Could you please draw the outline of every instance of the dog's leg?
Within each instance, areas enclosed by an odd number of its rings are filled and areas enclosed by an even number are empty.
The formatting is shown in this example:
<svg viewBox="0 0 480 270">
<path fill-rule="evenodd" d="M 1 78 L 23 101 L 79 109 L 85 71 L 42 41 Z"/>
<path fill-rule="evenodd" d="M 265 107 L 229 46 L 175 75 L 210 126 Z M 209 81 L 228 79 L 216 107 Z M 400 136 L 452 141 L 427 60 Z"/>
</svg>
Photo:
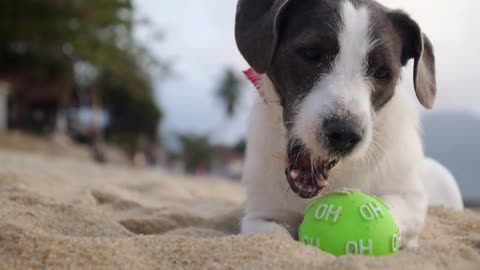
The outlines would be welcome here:
<svg viewBox="0 0 480 270">
<path fill-rule="evenodd" d="M 426 158 L 423 163 L 424 165 L 423 178 L 428 196 L 428 200 L 429 206 L 439 206 L 460 211 L 464 209 L 463 199 L 458 185 L 453 175 L 442 165 L 438 162 L 432 159 Z"/>
<path fill-rule="evenodd" d="M 381 197 L 388 206 L 399 227 L 401 234 L 401 240 L 402 248 L 414 248 L 418 247 L 418 238 L 424 226 L 427 209 L 427 198 L 421 193 L 409 193 L 407 192 L 403 194 L 385 195 Z"/>
<path fill-rule="evenodd" d="M 291 237 L 296 235 L 299 226 L 294 226 L 298 216 L 287 208 L 293 204 L 289 202 L 290 197 L 287 193 L 287 185 L 284 172 L 286 164 L 286 140 L 282 120 L 282 108 L 276 104 L 265 105 L 259 98 L 252 109 L 247 136 L 247 151 L 242 180 L 245 185 L 247 198 L 244 218 L 242 219 L 241 230 L 242 234 L 278 234 Z M 269 80 L 265 80 L 262 85 L 262 90 L 269 100 L 279 100 Z"/>
</svg>

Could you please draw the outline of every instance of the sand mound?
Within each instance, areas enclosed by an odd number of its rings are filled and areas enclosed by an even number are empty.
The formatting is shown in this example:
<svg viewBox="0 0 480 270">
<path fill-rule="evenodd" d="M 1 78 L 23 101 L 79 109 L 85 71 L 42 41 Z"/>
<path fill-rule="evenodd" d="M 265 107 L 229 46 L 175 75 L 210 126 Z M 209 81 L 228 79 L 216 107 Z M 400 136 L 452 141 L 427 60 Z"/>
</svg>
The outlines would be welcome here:
<svg viewBox="0 0 480 270">
<path fill-rule="evenodd" d="M 278 236 L 237 236 L 239 209 L 244 198 L 242 188 L 237 184 L 226 181 L 197 178 L 193 179 L 156 173 L 111 167 L 98 167 L 87 162 L 71 161 L 17 152 L 0 152 L 0 269 L 64 269 L 295 269 L 480 269 L 480 214 L 470 211 L 457 213 L 441 209 L 432 209 L 418 251 L 403 251 L 397 255 L 385 258 L 347 257 L 336 258 L 312 248 Z"/>
<path fill-rule="evenodd" d="M 66 136 L 55 135 L 48 138 L 31 135 L 22 132 L 14 131 L 0 132 L 0 149 L 6 149 L 18 151 L 33 152 L 49 156 L 59 156 L 85 160 L 92 160 L 92 155 L 91 151 L 88 147 L 75 144 Z"/>
</svg>

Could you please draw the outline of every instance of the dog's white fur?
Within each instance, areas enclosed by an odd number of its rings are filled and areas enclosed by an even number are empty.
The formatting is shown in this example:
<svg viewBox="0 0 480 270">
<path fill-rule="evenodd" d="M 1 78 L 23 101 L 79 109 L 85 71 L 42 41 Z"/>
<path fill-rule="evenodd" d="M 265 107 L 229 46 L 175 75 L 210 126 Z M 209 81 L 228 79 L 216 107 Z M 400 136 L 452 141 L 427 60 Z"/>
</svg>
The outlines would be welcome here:
<svg viewBox="0 0 480 270">
<path fill-rule="evenodd" d="M 295 119 L 293 132 L 294 138 L 299 138 L 306 145 L 308 150 L 313 151 L 312 156 L 325 156 L 325 146 L 320 144 L 318 140 L 318 131 L 323 120 L 334 114 L 341 116 L 347 114 L 361 120 L 359 124 L 365 131 L 364 138 L 356 148 L 353 156 L 360 155 L 365 152 L 372 137 L 372 129 L 371 116 L 372 112 L 370 99 L 372 87 L 366 76 L 367 68 L 366 63 L 368 54 L 374 45 L 375 41 L 371 40 L 369 32 L 369 15 L 366 7 L 356 8 L 347 0 L 344 6 L 342 19 L 343 25 L 339 37 L 340 50 L 331 73 L 324 76 L 313 88 L 311 92 L 299 106 L 299 111 Z"/>
<path fill-rule="evenodd" d="M 430 159 L 425 159 L 418 130 L 419 116 L 414 104 L 406 95 L 406 89 L 397 88 L 394 97 L 375 116 L 370 107 L 369 83 L 364 80 L 364 57 L 373 44 L 368 38 L 368 13 L 366 9 L 355 9 L 350 2 L 346 1 L 344 7 L 344 21 L 345 25 L 341 39 L 341 50 L 333 72 L 319 83 L 305 99 L 295 120 L 294 132 L 310 149 L 321 149 L 311 137 L 315 130 L 314 126 L 323 109 L 337 103 L 364 119 L 366 128 L 371 130 L 370 138 L 366 138 L 355 154 L 343 160 L 330 172 L 329 185 L 324 192 L 345 188 L 356 188 L 367 194 L 375 195 L 383 199 L 389 207 L 401 230 L 403 247 L 416 247 L 418 236 L 424 225 L 428 205 L 441 205 L 459 210 L 464 209 L 459 191 L 454 179 L 443 166 Z M 247 192 L 246 211 L 242 223 L 242 233 L 278 233 L 295 237 L 305 208 L 312 200 L 302 199 L 292 192 L 284 175 L 287 153 L 287 135 L 284 127 L 282 107 L 278 103 L 263 102 L 259 99 L 252 110 L 248 132 L 248 146 L 243 178 Z M 279 100 L 274 87 L 266 75 L 261 88 L 268 101 Z"/>
</svg>

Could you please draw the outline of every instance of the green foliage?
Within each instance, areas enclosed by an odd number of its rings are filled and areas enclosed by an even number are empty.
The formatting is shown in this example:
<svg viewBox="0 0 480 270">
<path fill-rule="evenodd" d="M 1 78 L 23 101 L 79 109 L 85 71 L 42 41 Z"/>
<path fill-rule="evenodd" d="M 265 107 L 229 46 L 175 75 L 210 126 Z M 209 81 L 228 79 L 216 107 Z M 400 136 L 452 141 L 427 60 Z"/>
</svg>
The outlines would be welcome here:
<svg viewBox="0 0 480 270">
<path fill-rule="evenodd" d="M 236 143 L 233 149 L 239 154 L 243 156 L 246 154 L 247 145 L 246 140 L 247 139 L 243 138 Z"/>
<path fill-rule="evenodd" d="M 101 96 L 105 103 L 104 104 L 113 117 L 108 130 L 108 134 L 112 135 L 110 138 L 126 146 L 129 151 L 132 151 L 132 144 L 137 146 L 138 136 L 134 134 L 140 134 L 151 141 L 155 141 L 157 133 L 157 123 L 162 119 L 162 113 L 155 104 L 153 96 L 147 93 L 131 95 L 128 90 L 128 83 L 122 80 L 122 78 L 118 78 L 107 72 L 100 76 L 98 87 L 101 92 Z M 114 139 L 121 138 L 118 140 Z"/>
<path fill-rule="evenodd" d="M 191 173 L 195 173 L 197 169 L 201 166 L 205 166 L 206 170 L 209 167 L 213 158 L 214 148 L 211 144 L 208 135 L 184 134 L 180 134 L 177 136 L 182 146 L 182 150 L 181 157 L 185 164 L 185 168 L 187 172 Z"/>
<path fill-rule="evenodd" d="M 12 61 L 2 61 L 4 65 L 41 69 L 44 62 L 54 62 L 70 70 L 71 61 L 77 59 L 85 59 L 100 67 L 114 67 L 116 59 L 114 56 L 120 53 L 124 47 L 133 47 L 133 42 L 131 38 L 131 31 L 133 24 L 133 8 L 130 0 L 102 0 L 98 1 L 80 0 L 24 0 L 20 1 L 0 1 L 0 35 L 2 56 L 10 56 Z"/>
<path fill-rule="evenodd" d="M 96 90 L 112 113 L 113 126 L 109 130 L 113 137 L 121 137 L 125 148 L 129 149 L 142 137 L 155 138 L 161 114 L 160 110 L 153 101 L 151 79 L 147 71 L 162 66 L 148 50 L 134 40 L 132 30 L 137 23 L 134 19 L 133 0 L 20 0 L 16 1 L 0 1 L 0 74 L 4 73 L 26 74 L 35 76 L 47 81 L 65 80 L 80 84 L 76 79 L 74 66 L 80 62 L 88 63 L 98 71 L 99 76 L 89 86 Z"/>
<path fill-rule="evenodd" d="M 235 72 L 230 68 L 225 71 L 222 80 L 217 90 L 217 95 L 218 99 L 222 102 L 225 107 L 225 111 L 228 117 L 232 118 L 235 114 L 237 107 L 242 95 L 241 88 L 241 80 L 237 77 Z"/>
</svg>

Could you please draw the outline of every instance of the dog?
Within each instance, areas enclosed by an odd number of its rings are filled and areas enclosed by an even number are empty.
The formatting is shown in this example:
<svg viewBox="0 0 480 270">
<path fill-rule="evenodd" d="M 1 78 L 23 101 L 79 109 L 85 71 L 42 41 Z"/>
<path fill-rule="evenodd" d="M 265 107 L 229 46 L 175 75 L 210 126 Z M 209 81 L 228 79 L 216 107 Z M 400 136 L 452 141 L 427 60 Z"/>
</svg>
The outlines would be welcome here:
<svg viewBox="0 0 480 270">
<path fill-rule="evenodd" d="M 247 136 L 247 150 L 243 176 L 247 197 L 240 231 L 245 234 L 281 234 L 296 238 L 304 210 L 317 196 L 340 189 L 358 189 L 365 193 L 379 197 L 388 205 L 400 229 L 402 247 L 417 247 L 419 234 L 424 226 L 428 205 L 440 205 L 459 210 L 463 209 L 461 194 L 453 176 L 438 162 L 425 157 L 419 130 L 419 114 L 414 101 L 400 83 L 402 70 L 411 59 L 414 63 L 414 89 L 418 100 L 427 110 L 433 107 L 436 94 L 435 59 L 432 43 L 412 18 L 402 11 L 389 9 L 372 0 L 240 0 L 237 7 L 235 35 L 239 50 L 253 70 L 248 73 L 262 94 L 251 111 Z"/>
</svg>

